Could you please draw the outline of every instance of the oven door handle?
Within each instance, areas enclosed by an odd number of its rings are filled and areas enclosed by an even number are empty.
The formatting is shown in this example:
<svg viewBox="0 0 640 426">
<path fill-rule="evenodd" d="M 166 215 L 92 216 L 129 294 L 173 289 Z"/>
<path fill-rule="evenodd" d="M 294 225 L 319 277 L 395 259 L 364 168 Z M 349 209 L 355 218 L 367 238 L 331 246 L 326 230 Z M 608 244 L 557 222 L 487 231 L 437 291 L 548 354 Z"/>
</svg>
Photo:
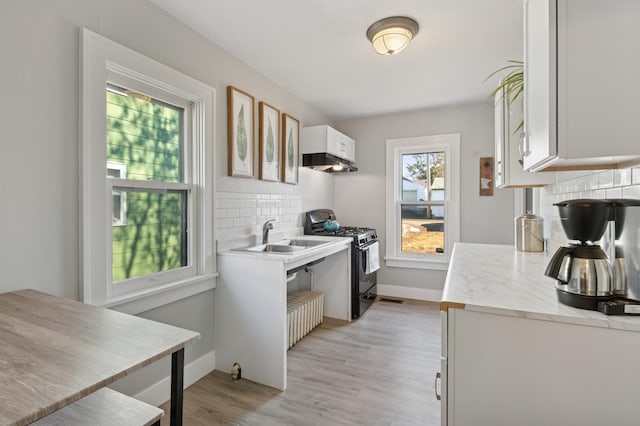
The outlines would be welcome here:
<svg viewBox="0 0 640 426">
<path fill-rule="evenodd" d="M 362 245 L 358 245 L 355 247 L 361 250 L 365 251 L 365 249 L 377 242 L 378 242 L 378 240 L 374 240 Z"/>
</svg>

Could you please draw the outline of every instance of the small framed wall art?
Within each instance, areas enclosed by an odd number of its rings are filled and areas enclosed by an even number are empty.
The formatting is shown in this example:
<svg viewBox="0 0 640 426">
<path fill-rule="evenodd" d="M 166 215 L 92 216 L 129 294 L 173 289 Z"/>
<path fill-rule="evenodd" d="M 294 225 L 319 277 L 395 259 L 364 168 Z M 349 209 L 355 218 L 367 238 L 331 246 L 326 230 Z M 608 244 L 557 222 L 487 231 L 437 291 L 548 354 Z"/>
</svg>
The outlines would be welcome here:
<svg viewBox="0 0 640 426">
<path fill-rule="evenodd" d="M 280 145 L 280 111 L 272 106 L 264 102 L 259 102 L 259 179 L 267 181 L 279 181 Z"/>
<path fill-rule="evenodd" d="M 299 145 L 299 121 L 290 115 L 284 114 L 282 116 L 282 178 L 283 182 L 291 184 L 297 184 L 298 182 Z"/>
<path fill-rule="evenodd" d="M 228 125 L 228 175 L 239 177 L 253 177 L 254 129 L 254 97 L 247 93 L 232 86 L 227 86 L 227 93 Z"/>
<path fill-rule="evenodd" d="M 493 196 L 493 191 L 494 185 L 493 181 L 494 175 L 494 157 L 480 157 L 479 195 L 482 196 Z"/>
</svg>

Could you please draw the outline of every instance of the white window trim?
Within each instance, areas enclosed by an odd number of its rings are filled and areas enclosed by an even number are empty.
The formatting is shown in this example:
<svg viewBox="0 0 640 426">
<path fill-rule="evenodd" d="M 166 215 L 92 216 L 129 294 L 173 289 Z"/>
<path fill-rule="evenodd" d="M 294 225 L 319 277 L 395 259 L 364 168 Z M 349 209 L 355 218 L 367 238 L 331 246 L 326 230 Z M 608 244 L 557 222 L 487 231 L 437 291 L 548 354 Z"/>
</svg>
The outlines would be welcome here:
<svg viewBox="0 0 640 426">
<path fill-rule="evenodd" d="M 214 183 L 215 89 L 134 51 L 86 29 L 82 29 L 81 41 L 80 122 L 80 147 L 81 245 L 80 252 L 81 284 L 80 288 L 82 300 L 87 303 L 109 307 L 134 314 L 215 288 L 216 255 L 214 244 L 214 214 L 213 203 Z M 192 276 L 149 288 L 116 295 L 112 293 L 111 272 L 111 189 L 127 182 L 119 179 L 108 179 L 105 172 L 106 158 L 106 82 L 117 76 L 186 100 L 194 105 L 191 118 L 193 133 L 192 155 L 194 168 L 186 181 L 195 193 L 193 199 L 194 225 L 190 233 L 196 248 L 190 260 L 196 271 Z"/>
<path fill-rule="evenodd" d="M 426 136 L 396 139 L 387 139 L 386 144 L 386 247 L 385 266 L 390 267 L 439 270 L 447 270 L 453 248 L 454 243 L 459 241 L 460 229 L 460 134 L 443 134 L 445 135 Z M 445 197 L 444 201 L 445 219 L 445 251 L 443 255 L 416 254 L 402 253 L 401 248 L 401 216 L 400 211 L 402 188 L 402 155 L 408 153 L 425 152 L 428 151 L 445 151 Z"/>
</svg>

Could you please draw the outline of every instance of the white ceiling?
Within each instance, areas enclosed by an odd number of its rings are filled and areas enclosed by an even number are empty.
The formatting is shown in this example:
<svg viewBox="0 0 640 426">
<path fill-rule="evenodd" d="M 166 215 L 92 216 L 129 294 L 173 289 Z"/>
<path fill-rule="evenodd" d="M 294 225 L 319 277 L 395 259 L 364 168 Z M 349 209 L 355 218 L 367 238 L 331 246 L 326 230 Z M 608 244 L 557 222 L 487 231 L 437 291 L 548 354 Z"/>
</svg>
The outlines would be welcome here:
<svg viewBox="0 0 640 426">
<path fill-rule="evenodd" d="M 522 59 L 522 0 L 151 0 L 151 1 L 304 101 L 316 107 L 332 119 L 337 120 L 476 101 L 485 100 L 497 82 L 497 77 L 485 82 L 485 78 L 493 71 L 505 65 L 508 59 Z M 419 33 L 405 50 L 396 56 L 383 56 L 375 53 L 365 34 L 368 26 L 379 19 L 394 15 L 403 15 L 415 19 L 420 25 Z"/>
</svg>

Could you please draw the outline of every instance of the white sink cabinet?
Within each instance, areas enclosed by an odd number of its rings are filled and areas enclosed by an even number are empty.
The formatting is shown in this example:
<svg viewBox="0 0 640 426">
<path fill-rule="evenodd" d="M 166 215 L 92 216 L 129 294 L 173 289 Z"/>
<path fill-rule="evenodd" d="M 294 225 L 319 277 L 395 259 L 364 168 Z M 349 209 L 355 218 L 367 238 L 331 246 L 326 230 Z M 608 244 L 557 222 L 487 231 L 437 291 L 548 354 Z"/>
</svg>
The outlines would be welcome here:
<svg viewBox="0 0 640 426">
<path fill-rule="evenodd" d="M 323 237 L 307 237 L 307 239 L 326 240 L 328 244 L 289 254 L 239 251 L 220 252 L 218 256 L 219 277 L 215 292 L 214 345 L 216 356 L 216 370 L 230 372 L 235 361 L 241 365 L 243 378 L 267 385 L 285 391 L 287 384 L 287 354 L 288 340 L 287 317 L 287 272 L 324 258 L 322 262 L 311 266 L 313 281 L 308 283 L 311 290 L 324 293 L 324 316 L 349 321 L 351 317 L 351 238 Z M 301 270 L 298 275 L 307 274 Z"/>
</svg>

